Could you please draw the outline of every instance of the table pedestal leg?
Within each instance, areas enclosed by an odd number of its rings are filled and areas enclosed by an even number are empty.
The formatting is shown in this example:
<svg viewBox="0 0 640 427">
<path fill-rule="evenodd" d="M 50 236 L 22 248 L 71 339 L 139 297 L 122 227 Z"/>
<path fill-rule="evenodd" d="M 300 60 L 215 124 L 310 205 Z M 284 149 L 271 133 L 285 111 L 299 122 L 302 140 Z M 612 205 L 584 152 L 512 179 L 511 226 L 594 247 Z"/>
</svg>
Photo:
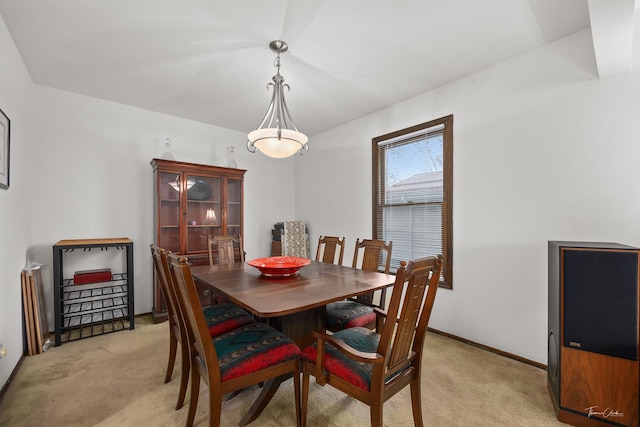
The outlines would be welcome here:
<svg viewBox="0 0 640 427">
<path fill-rule="evenodd" d="M 263 319 L 289 337 L 303 350 L 314 342 L 312 331 L 325 331 L 325 323 L 326 309 L 324 305 L 315 309 L 276 318 Z M 245 426 L 256 420 L 278 390 L 280 384 L 290 378 L 290 374 L 266 381 L 260 394 L 247 413 L 240 422 L 240 426 Z"/>
<path fill-rule="evenodd" d="M 261 392 L 258 397 L 249 410 L 242 419 L 239 424 L 241 426 L 245 426 L 256 420 L 276 393 L 281 383 L 292 377 L 289 375 L 282 376 L 272 379 L 265 382 Z"/>
<path fill-rule="evenodd" d="M 317 308 L 276 318 L 270 318 L 269 323 L 286 335 L 291 339 L 303 350 L 314 342 L 312 331 L 325 331 L 326 306 L 322 306 Z"/>
</svg>

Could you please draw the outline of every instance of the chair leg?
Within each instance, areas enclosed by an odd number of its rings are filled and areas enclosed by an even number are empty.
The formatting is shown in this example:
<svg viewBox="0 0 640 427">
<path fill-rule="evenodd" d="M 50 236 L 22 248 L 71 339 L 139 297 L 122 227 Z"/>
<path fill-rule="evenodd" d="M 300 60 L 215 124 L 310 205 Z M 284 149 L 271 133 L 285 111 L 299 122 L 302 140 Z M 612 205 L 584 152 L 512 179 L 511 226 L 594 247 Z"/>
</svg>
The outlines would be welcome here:
<svg viewBox="0 0 640 427">
<path fill-rule="evenodd" d="M 301 406 L 300 401 L 301 403 L 300 380 L 300 371 L 299 366 L 294 375 L 294 392 L 295 396 L 296 416 L 296 426 L 301 427 L 302 423 L 301 418 Z"/>
<path fill-rule="evenodd" d="M 181 347 L 181 360 L 182 364 L 181 371 L 181 379 L 178 398 L 176 405 L 176 410 L 181 409 L 184 403 L 186 393 L 187 389 L 190 370 L 190 357 L 188 349 L 186 345 L 182 344 Z"/>
<path fill-rule="evenodd" d="M 415 427 L 422 427 L 423 425 L 421 403 L 421 387 L 420 374 L 410 384 L 411 397 L 414 423 Z"/>
<path fill-rule="evenodd" d="M 192 427 L 194 420 L 199 396 L 200 380 L 200 376 L 195 366 L 194 369 L 191 369 L 191 387 L 190 400 L 188 414 L 186 423 L 186 427 Z"/>
<path fill-rule="evenodd" d="M 308 410 L 308 402 L 310 382 L 310 378 L 309 369 L 306 362 L 302 362 L 303 366 L 302 385 L 301 415 L 300 419 L 302 427 L 306 427 Z"/>
<path fill-rule="evenodd" d="M 371 427 L 383 427 L 383 402 L 381 398 L 374 400 L 371 404 L 370 409 Z"/>
<path fill-rule="evenodd" d="M 209 389 L 209 427 L 219 427 L 221 422 L 222 400 L 222 396 L 218 395 L 214 395 L 211 389 Z"/>
<path fill-rule="evenodd" d="M 168 383 L 171 379 L 175 362 L 177 350 L 177 340 L 174 334 L 173 326 L 169 324 L 170 332 L 170 342 L 169 355 L 166 372 L 165 377 L 165 383 Z"/>
</svg>

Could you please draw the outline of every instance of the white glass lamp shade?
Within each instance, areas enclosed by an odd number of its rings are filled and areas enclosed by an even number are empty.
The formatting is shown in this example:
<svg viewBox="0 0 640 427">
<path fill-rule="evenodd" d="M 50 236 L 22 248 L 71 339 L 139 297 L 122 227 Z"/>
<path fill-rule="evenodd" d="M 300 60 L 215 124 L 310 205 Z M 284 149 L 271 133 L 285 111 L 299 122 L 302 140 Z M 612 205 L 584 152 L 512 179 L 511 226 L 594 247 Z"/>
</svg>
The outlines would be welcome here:
<svg viewBox="0 0 640 427">
<path fill-rule="evenodd" d="M 216 224 L 217 222 L 217 218 L 215 212 L 212 208 L 208 208 L 210 209 L 207 209 L 205 219 L 205 224 Z"/>
<path fill-rule="evenodd" d="M 307 136 L 298 131 L 287 129 L 280 129 L 281 135 L 278 139 L 278 128 L 262 128 L 249 133 L 248 137 L 249 141 L 253 142 L 254 146 L 267 156 L 275 158 L 285 158 L 290 156 L 303 149 L 308 140 Z"/>
</svg>

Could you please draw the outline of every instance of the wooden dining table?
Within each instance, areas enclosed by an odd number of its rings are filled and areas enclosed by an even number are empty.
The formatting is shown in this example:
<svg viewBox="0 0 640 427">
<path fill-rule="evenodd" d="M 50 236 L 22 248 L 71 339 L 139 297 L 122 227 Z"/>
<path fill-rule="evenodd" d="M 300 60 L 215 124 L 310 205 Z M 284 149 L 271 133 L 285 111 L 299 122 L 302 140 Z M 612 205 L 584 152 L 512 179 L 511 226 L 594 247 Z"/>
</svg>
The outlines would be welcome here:
<svg viewBox="0 0 640 427">
<path fill-rule="evenodd" d="M 302 267 L 297 276 L 285 278 L 275 278 L 263 276 L 259 270 L 245 263 L 238 263 L 223 265 L 214 265 L 192 266 L 192 273 L 195 279 L 211 287 L 213 291 L 262 319 L 273 325 L 290 338 L 302 349 L 313 343 L 312 331 L 316 330 L 325 331 L 326 304 L 387 287 L 393 284 L 396 279 L 393 275 L 356 269 L 339 265 L 312 261 L 309 265 Z"/>
<path fill-rule="evenodd" d="M 278 329 L 294 341 L 302 350 L 314 342 L 312 331 L 325 331 L 326 304 L 387 287 L 395 283 L 395 276 L 388 274 L 368 271 L 337 265 L 312 261 L 309 265 L 302 267 L 297 276 L 285 278 L 264 277 L 259 270 L 245 263 L 238 263 L 223 265 L 215 265 L 191 266 L 193 278 L 211 287 L 213 291 L 255 315 Z M 288 378 L 278 378 L 265 384 L 259 396 L 240 423 L 244 426 L 256 419 L 277 391 L 281 382 Z"/>
</svg>

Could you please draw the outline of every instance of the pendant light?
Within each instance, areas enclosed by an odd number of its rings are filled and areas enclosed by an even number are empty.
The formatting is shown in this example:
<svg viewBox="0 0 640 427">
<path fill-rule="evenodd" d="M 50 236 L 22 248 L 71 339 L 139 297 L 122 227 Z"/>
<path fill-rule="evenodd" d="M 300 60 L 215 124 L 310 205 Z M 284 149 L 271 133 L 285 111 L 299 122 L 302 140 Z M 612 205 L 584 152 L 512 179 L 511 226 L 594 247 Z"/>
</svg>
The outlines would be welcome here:
<svg viewBox="0 0 640 427">
<path fill-rule="evenodd" d="M 270 49 L 277 54 L 274 64 L 278 72 L 272 78 L 273 82 L 267 83 L 267 90 L 271 85 L 273 89 L 272 98 L 266 113 L 258 128 L 248 134 L 247 150 L 254 153 L 258 150 L 269 157 L 278 158 L 286 158 L 296 153 L 303 154 L 308 151 L 307 136 L 299 132 L 290 115 L 284 96 L 283 89 L 290 90 L 290 86 L 284 83 L 284 78 L 280 73 L 280 53 L 284 53 L 288 50 L 288 46 L 284 41 L 276 40 L 269 44 Z"/>
</svg>

